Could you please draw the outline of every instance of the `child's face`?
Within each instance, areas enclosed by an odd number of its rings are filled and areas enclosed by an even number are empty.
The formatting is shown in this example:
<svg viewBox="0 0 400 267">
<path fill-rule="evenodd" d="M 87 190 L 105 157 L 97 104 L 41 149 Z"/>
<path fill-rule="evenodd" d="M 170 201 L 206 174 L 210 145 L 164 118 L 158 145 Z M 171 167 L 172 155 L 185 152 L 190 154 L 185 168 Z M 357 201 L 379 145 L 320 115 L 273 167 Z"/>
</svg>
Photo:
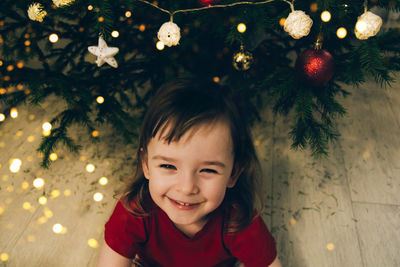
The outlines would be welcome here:
<svg viewBox="0 0 400 267">
<path fill-rule="evenodd" d="M 194 130 L 190 130 L 177 142 L 167 143 L 163 138 L 159 139 L 158 135 L 151 140 L 147 148 L 147 153 L 144 157 L 142 164 L 145 177 L 149 180 L 149 188 L 152 199 L 169 217 L 172 221 L 181 231 L 186 232 L 195 229 L 200 230 L 207 220 L 207 215 L 216 209 L 224 199 L 226 188 L 234 186 L 237 178 L 232 176 L 234 160 L 232 140 L 228 124 L 221 122 L 210 124 L 204 124 Z"/>
</svg>

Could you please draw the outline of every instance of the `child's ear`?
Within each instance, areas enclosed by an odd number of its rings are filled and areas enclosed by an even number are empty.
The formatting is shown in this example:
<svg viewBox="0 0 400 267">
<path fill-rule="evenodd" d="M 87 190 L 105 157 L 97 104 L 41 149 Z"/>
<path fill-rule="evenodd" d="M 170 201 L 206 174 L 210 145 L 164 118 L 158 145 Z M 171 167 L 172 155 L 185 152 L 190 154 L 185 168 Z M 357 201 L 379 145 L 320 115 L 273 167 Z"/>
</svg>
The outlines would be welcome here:
<svg viewBox="0 0 400 267">
<path fill-rule="evenodd" d="M 235 166 L 232 171 L 231 177 L 229 179 L 227 186 L 229 188 L 233 188 L 235 185 L 239 177 L 243 171 L 243 168 L 238 166 Z"/>
<path fill-rule="evenodd" d="M 143 152 L 143 150 L 141 150 L 140 156 L 141 164 L 143 172 L 144 175 L 146 179 L 149 179 L 149 171 L 147 159 L 147 153 Z"/>
</svg>

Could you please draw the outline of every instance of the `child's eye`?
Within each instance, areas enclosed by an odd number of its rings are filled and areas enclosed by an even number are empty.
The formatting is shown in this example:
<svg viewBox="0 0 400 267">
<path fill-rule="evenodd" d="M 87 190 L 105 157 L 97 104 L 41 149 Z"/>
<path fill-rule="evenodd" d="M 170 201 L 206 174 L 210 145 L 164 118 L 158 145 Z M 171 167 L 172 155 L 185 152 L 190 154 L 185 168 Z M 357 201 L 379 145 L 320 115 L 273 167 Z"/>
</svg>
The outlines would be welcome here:
<svg viewBox="0 0 400 267">
<path fill-rule="evenodd" d="M 213 173 L 217 173 L 215 174 L 219 173 L 215 170 L 211 169 L 202 169 L 201 172 Z"/>
<path fill-rule="evenodd" d="M 172 165 L 168 164 L 161 164 L 160 167 L 162 168 L 174 170 L 176 169 L 176 167 Z"/>
</svg>

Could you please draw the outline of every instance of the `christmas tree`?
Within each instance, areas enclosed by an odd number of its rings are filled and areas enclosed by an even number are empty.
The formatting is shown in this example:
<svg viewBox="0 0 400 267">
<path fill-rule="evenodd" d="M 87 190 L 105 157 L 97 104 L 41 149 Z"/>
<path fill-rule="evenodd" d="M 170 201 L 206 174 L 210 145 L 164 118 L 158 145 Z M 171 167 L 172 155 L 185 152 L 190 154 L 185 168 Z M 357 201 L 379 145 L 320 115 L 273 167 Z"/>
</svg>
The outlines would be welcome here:
<svg viewBox="0 0 400 267">
<path fill-rule="evenodd" d="M 51 93 L 59 96 L 66 108 L 46 125 L 39 151 L 44 155 L 42 165 L 47 168 L 50 163 L 49 156 L 57 145 L 63 144 L 73 151 L 79 151 L 80 143 L 69 136 L 68 130 L 71 125 L 78 124 L 84 126 L 94 141 L 99 139 L 96 129 L 102 123 L 112 124 L 117 135 L 123 135 L 126 141 L 134 143 L 149 99 L 161 84 L 176 77 L 194 76 L 229 85 L 240 95 L 251 122 L 257 119 L 259 110 L 270 105 L 274 112 L 292 116 L 292 129 L 289 134 L 294 148 L 310 148 L 313 155 L 327 154 L 329 144 L 340 136 L 335 121 L 345 114 L 345 109 L 337 100 L 350 93 L 341 88 L 343 84 L 359 86 L 371 76 L 382 86 L 389 85 L 394 79 L 394 72 L 400 70 L 400 29 L 381 28 L 382 19 L 371 10 L 378 8 L 393 11 L 400 10 L 400 0 L 363 1 L 333 0 L 300 1 L 296 2 L 267 0 L 247 2 L 214 0 L 148 2 L 143 0 L 108 1 L 52 0 L 32 2 L 13 0 L 3 0 L 0 4 L 0 77 L 1 121 L 16 113 L 19 103 L 41 104 Z"/>
</svg>

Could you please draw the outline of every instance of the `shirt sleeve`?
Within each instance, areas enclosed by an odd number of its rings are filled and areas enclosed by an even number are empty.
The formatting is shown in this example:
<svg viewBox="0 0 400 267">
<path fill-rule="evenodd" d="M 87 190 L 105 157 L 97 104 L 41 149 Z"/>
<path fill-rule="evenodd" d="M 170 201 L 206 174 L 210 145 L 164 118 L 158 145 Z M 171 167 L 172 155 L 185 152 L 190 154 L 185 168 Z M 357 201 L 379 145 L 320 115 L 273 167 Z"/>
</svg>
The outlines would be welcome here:
<svg viewBox="0 0 400 267">
<path fill-rule="evenodd" d="M 250 225 L 246 228 L 237 233 L 224 235 L 224 241 L 227 248 L 233 256 L 243 262 L 246 267 L 267 267 L 273 262 L 277 255 L 276 244 L 274 239 L 267 227 L 261 216 L 257 215 Z"/>
<path fill-rule="evenodd" d="M 119 254 L 125 257 L 130 258 L 134 258 L 139 249 L 139 244 L 146 241 L 147 237 L 146 235 L 144 218 L 134 216 L 134 215 L 127 211 L 119 200 L 111 216 L 108 221 L 105 225 L 105 241 L 109 247 Z"/>
</svg>

